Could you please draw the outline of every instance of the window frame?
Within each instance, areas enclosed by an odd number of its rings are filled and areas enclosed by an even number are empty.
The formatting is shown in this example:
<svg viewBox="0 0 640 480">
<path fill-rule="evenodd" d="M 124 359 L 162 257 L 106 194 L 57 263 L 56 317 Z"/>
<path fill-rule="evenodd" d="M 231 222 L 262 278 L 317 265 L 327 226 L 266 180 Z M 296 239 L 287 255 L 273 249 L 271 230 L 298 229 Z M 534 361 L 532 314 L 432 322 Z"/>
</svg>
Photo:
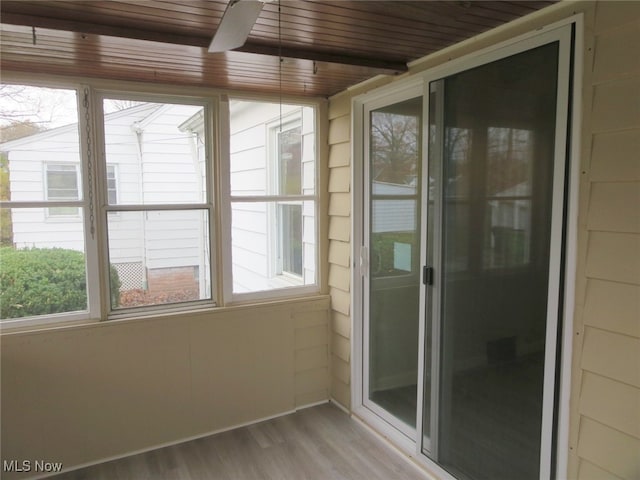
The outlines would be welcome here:
<svg viewBox="0 0 640 480">
<path fill-rule="evenodd" d="M 101 267 L 101 278 L 105 288 L 103 292 L 103 315 L 107 320 L 112 319 L 128 318 L 155 313 L 184 312 L 218 306 L 216 260 L 216 241 L 214 229 L 216 214 L 214 207 L 214 159 L 213 132 L 215 127 L 214 114 L 216 107 L 214 98 L 203 96 L 181 96 L 168 93 L 150 93 L 143 91 L 130 92 L 117 89 L 96 89 L 93 96 L 94 100 L 93 110 L 95 119 L 97 141 L 96 148 L 98 154 L 97 171 L 102 181 L 97 182 L 96 193 L 99 199 L 99 216 L 102 244 L 100 255 Z M 107 169 L 112 163 L 107 160 L 107 141 L 104 122 L 105 115 L 103 106 L 105 100 L 131 101 L 169 105 L 185 105 L 202 106 L 203 114 L 205 146 L 205 197 L 201 203 L 143 203 L 145 201 L 110 204 L 108 200 Z M 194 212 L 202 210 L 206 212 L 207 222 L 207 245 L 204 254 L 208 256 L 209 274 L 210 298 L 171 303 L 137 306 L 114 309 L 111 304 L 109 229 L 108 230 L 109 214 L 118 215 L 129 212 L 160 212 L 177 211 Z"/>
<path fill-rule="evenodd" d="M 47 199 L 46 161 L 42 169 L 42 199 L 22 201 L 9 200 L 0 202 L 0 207 L 8 209 L 25 209 L 42 208 L 45 222 L 49 222 L 48 211 L 50 207 L 77 207 L 83 212 L 76 217 L 60 218 L 60 221 L 77 219 L 82 222 L 84 247 L 87 308 L 83 310 L 14 318 L 0 319 L 0 332 L 37 326 L 54 327 L 64 323 L 95 321 L 100 320 L 101 295 L 99 285 L 99 261 L 97 236 L 90 233 L 96 225 L 92 221 L 90 199 L 86 193 L 89 185 L 89 179 L 87 154 L 91 136 L 89 122 L 84 112 L 83 101 L 91 96 L 88 86 L 81 83 L 57 80 L 37 82 L 11 78 L 2 80 L 2 84 L 26 86 L 36 88 L 66 90 L 74 92 L 76 97 L 77 129 L 79 152 L 79 183 L 80 187 L 78 200 L 64 201 Z M 52 221 L 57 220 L 55 216 Z"/>
<path fill-rule="evenodd" d="M 274 171 L 274 151 L 278 147 L 273 135 L 276 128 L 297 122 L 303 123 L 304 112 L 303 108 L 308 107 L 313 110 L 314 134 L 314 194 L 288 195 L 271 194 L 263 195 L 232 195 L 230 161 L 221 162 L 220 168 L 222 205 L 221 204 L 222 233 L 220 240 L 222 247 L 222 266 L 224 279 L 222 292 L 224 304 L 241 304 L 274 299 L 299 297 L 320 293 L 322 288 L 321 257 L 322 248 L 320 230 L 321 226 L 320 213 L 322 199 L 320 193 L 322 180 L 320 172 L 321 144 L 322 133 L 320 118 L 322 107 L 320 102 L 307 99 L 257 97 L 234 95 L 232 99 L 226 96 L 222 99 L 220 107 L 221 123 L 221 135 L 220 143 L 222 158 L 230 159 L 231 126 L 230 121 L 230 106 L 231 100 L 251 102 L 276 103 L 281 102 L 299 107 L 300 111 L 288 113 L 280 118 L 265 122 L 267 149 L 267 170 L 266 189 L 271 192 L 276 192 L 278 171 Z M 273 234 L 274 229 L 271 224 L 275 218 L 278 202 L 300 201 L 304 213 L 305 202 L 313 202 L 314 214 L 314 241 L 315 283 L 304 284 L 304 266 L 302 277 L 290 278 L 301 284 L 249 292 L 233 292 L 232 227 L 232 203 L 265 203 L 267 207 L 268 265 L 270 275 L 275 273 L 276 261 L 273 256 L 277 251 L 277 240 Z M 286 278 L 287 274 L 273 275 Z"/>
<path fill-rule="evenodd" d="M 50 206 L 79 206 L 82 210 L 81 220 L 84 235 L 87 289 L 87 309 L 83 311 L 0 320 L 0 332 L 22 331 L 26 328 L 56 328 L 61 325 L 80 325 L 112 320 L 132 320 L 167 314 L 178 315 L 207 311 L 250 303 L 254 304 L 289 299 L 293 300 L 319 294 L 328 288 L 326 274 L 327 244 L 322 231 L 328 230 L 328 219 L 321 216 L 328 208 L 328 195 L 322 193 L 328 183 L 328 172 L 320 171 L 321 164 L 328 155 L 327 130 L 321 119 L 326 118 L 328 102 L 324 99 L 313 97 L 284 97 L 265 94 L 233 94 L 235 99 L 274 103 L 284 102 L 302 107 L 310 107 L 314 111 L 305 113 L 314 122 L 313 147 L 314 161 L 314 194 L 295 199 L 313 202 L 314 266 L 315 283 L 305 285 L 246 294 L 232 294 L 233 282 L 231 267 L 231 205 L 229 167 L 230 156 L 229 139 L 229 93 L 223 90 L 195 87 L 187 94 L 178 86 L 166 84 L 161 85 L 135 84 L 130 82 L 78 79 L 71 77 L 43 76 L 37 79 L 15 72 L 4 72 L 2 83 L 50 89 L 62 89 L 74 91 L 76 95 L 77 120 L 80 166 L 80 200 L 48 202 L 43 198 L 36 201 L 1 201 L 2 208 L 46 208 Z M 165 102 L 207 104 L 208 110 L 204 134 L 209 144 L 205 145 L 207 168 L 206 183 L 212 210 L 209 223 L 209 251 L 211 279 L 211 300 L 173 304 L 168 304 L 111 312 L 109 290 L 102 288 L 108 284 L 108 258 L 105 253 L 107 234 L 105 226 L 108 191 L 102 144 L 101 119 L 102 109 L 99 103 L 104 95 L 128 100 L 139 98 L 150 101 L 153 97 Z M 118 202 L 121 198 L 120 173 L 116 167 L 115 175 Z M 124 208 L 135 211 L 135 205 Z M 271 197 L 267 201 L 279 200 Z"/>
</svg>

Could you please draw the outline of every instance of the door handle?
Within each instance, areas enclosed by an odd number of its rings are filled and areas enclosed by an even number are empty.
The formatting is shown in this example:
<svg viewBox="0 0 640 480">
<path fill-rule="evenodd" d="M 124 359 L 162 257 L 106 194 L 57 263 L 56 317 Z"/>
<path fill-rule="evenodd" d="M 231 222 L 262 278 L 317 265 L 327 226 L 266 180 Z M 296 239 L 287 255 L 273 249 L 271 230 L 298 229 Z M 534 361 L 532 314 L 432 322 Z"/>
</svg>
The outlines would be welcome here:
<svg viewBox="0 0 640 480">
<path fill-rule="evenodd" d="M 433 283 L 434 270 L 433 267 L 427 266 L 423 266 L 423 284 L 431 286 Z"/>
</svg>

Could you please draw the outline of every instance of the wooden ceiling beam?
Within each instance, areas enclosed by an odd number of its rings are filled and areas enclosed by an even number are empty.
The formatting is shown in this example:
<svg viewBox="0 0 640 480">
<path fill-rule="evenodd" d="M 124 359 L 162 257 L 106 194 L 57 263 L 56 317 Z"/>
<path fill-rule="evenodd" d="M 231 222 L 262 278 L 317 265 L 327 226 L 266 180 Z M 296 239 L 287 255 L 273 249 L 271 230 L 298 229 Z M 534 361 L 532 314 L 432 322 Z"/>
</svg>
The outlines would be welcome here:
<svg viewBox="0 0 640 480">
<path fill-rule="evenodd" d="M 196 47 L 207 49 L 211 41 L 209 37 L 185 35 L 162 31 L 124 27 L 113 25 L 90 23 L 67 19 L 48 17 L 12 12 L 3 7 L 1 21 L 5 24 L 9 24 L 74 32 L 95 35 L 100 35 Z M 345 54 L 269 44 L 248 41 L 245 45 L 233 51 L 272 56 L 278 56 L 329 63 L 333 63 L 371 69 L 372 73 L 395 74 L 406 72 L 408 68 L 406 62 L 394 60 L 349 55 Z M 34 39 L 37 40 L 37 31 Z"/>
<path fill-rule="evenodd" d="M 392 60 L 388 60 L 377 58 L 354 56 L 339 53 L 325 52 L 321 51 L 288 47 L 248 41 L 245 45 L 234 50 L 234 51 L 288 58 L 294 58 L 329 63 L 334 63 L 368 68 L 379 71 L 376 73 L 396 74 L 405 72 L 409 69 L 405 62 Z"/>
</svg>

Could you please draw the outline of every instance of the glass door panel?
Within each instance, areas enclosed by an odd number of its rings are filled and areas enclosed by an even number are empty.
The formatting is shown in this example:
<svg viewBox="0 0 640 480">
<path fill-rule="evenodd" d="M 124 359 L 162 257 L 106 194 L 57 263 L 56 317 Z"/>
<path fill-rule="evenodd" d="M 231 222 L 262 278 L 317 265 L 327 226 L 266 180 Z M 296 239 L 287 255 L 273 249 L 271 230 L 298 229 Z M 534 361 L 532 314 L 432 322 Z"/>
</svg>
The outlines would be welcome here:
<svg viewBox="0 0 640 480">
<path fill-rule="evenodd" d="M 436 274 L 427 324 L 435 322 L 437 393 L 425 392 L 424 412 L 430 411 L 431 400 L 437 405 L 437 418 L 423 417 L 423 431 L 437 438 L 427 454 L 458 478 L 487 479 L 539 479 L 551 249 L 558 72 L 558 43 L 552 43 L 439 80 L 431 84 L 430 125 L 430 166 L 429 207 L 436 212 L 430 217 L 435 243 L 427 249 L 428 261 L 436 263 Z"/>
<path fill-rule="evenodd" d="M 418 97 L 371 110 L 369 117 L 368 199 L 369 219 L 365 242 L 369 253 L 368 297 L 368 336 L 365 340 L 368 352 L 368 374 L 365 380 L 365 404 L 374 410 L 407 435 L 414 436 L 416 424 L 418 370 L 418 340 L 420 297 L 420 209 L 422 137 L 422 98 Z"/>
</svg>

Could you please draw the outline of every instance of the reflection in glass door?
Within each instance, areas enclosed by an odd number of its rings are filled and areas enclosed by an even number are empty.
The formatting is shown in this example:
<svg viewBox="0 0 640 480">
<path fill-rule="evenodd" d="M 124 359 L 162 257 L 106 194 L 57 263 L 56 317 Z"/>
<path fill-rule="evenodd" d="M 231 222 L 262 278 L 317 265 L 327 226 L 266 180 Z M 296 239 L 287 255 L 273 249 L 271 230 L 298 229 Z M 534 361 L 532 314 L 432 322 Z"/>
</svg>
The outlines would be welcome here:
<svg viewBox="0 0 640 480">
<path fill-rule="evenodd" d="M 422 98 L 418 97 L 383 106 L 369 111 L 368 122 L 369 127 L 367 192 L 369 219 L 365 241 L 369 254 L 369 274 L 366 279 L 368 296 L 365 307 L 366 316 L 369 320 L 365 337 L 369 373 L 365 378 L 365 396 L 364 403 L 409 437 L 415 439 L 417 401 L 420 292 L 420 208 L 422 137 Z"/>
<path fill-rule="evenodd" d="M 459 479 L 539 479 L 546 365 L 550 366 L 552 390 L 555 340 L 549 341 L 547 328 L 553 328 L 558 309 L 559 247 L 562 243 L 561 222 L 564 163 L 555 161 L 559 44 L 555 42 L 432 82 L 430 112 L 430 179 L 435 187 L 429 191 L 429 203 L 437 212 L 430 220 L 435 245 L 426 261 L 437 266 L 429 319 L 437 325 L 437 394 L 424 393 L 425 411 L 433 404 L 437 405 L 435 423 L 424 417 L 423 432 L 430 441 L 428 455 Z"/>
</svg>

